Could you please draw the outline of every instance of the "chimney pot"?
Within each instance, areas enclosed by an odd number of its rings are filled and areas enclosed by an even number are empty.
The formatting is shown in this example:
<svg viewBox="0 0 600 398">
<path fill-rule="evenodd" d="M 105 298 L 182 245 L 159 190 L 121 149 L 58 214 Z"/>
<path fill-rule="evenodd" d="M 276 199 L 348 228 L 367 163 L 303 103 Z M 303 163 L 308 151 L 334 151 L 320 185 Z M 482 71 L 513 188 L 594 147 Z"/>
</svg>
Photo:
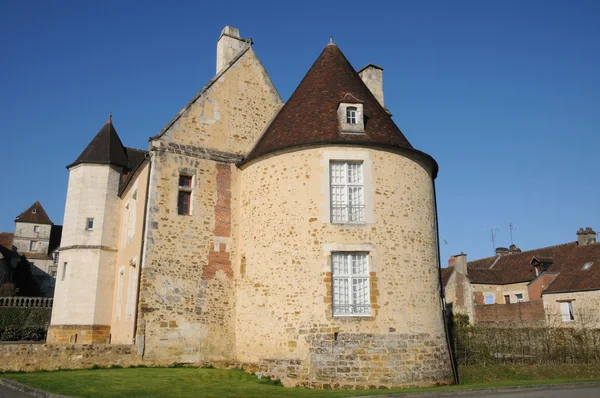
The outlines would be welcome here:
<svg viewBox="0 0 600 398">
<path fill-rule="evenodd" d="M 495 250 L 495 254 L 498 255 L 508 255 L 509 253 L 509 249 L 504 247 L 497 247 Z"/>
</svg>

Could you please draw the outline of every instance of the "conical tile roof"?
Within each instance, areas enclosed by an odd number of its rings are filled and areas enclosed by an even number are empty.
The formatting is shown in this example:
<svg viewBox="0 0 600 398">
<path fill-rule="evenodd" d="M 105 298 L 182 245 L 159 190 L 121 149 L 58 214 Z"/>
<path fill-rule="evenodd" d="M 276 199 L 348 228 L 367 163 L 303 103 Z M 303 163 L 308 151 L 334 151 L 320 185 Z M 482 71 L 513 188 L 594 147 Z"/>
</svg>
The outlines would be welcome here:
<svg viewBox="0 0 600 398">
<path fill-rule="evenodd" d="M 16 217 L 15 222 L 23 222 L 43 224 L 52 224 L 52 222 L 38 200 L 33 205 L 23 212 Z"/>
<path fill-rule="evenodd" d="M 272 152 L 285 148 L 315 144 L 352 144 L 369 146 L 402 148 L 416 152 L 386 111 L 373 95 L 338 47 L 331 42 L 325 48 L 305 76 L 288 101 L 274 118 L 251 152 L 242 163 Z M 337 113 L 338 107 L 341 102 L 347 103 L 358 102 L 363 104 L 364 113 L 368 118 L 364 134 L 343 134 Z M 433 167 L 437 170 L 437 164 Z"/>
<path fill-rule="evenodd" d="M 115 129 L 111 119 L 109 119 L 80 155 L 75 161 L 66 168 L 70 168 L 76 165 L 83 163 L 108 164 L 121 167 L 127 167 L 128 161 L 126 151 Z"/>
</svg>

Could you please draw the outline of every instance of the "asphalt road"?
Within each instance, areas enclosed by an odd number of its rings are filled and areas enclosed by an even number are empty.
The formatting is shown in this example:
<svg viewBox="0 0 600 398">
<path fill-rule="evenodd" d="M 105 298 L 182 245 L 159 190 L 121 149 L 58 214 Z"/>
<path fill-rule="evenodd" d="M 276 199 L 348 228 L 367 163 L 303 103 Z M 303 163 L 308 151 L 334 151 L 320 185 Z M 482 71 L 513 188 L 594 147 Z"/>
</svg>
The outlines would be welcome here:
<svg viewBox="0 0 600 398">
<path fill-rule="evenodd" d="M 480 392 L 476 394 L 468 395 L 461 395 L 461 397 L 478 397 L 501 398 L 568 398 L 572 397 L 583 398 L 596 398 L 600 397 L 600 387 L 590 387 L 588 388 L 572 388 L 564 389 L 556 388 L 532 391 L 516 391 L 496 393 L 484 392 Z"/>
<path fill-rule="evenodd" d="M 2 385 L 0 385 L 0 398 L 32 398 L 33 396 L 13 389 Z"/>
</svg>

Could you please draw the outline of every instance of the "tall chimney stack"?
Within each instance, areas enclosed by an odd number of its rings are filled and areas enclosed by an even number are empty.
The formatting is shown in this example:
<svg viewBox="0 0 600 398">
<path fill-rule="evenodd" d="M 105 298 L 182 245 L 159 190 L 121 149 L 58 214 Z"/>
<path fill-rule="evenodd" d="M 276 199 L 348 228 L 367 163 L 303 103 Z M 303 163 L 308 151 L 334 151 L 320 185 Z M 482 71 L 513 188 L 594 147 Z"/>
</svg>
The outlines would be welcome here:
<svg viewBox="0 0 600 398">
<path fill-rule="evenodd" d="M 577 232 L 578 245 L 583 246 L 596 243 L 596 232 L 592 230 L 591 226 L 586 228 L 580 228 Z"/>
<path fill-rule="evenodd" d="M 462 253 L 453 256 L 454 258 L 454 263 L 455 271 L 464 275 L 467 275 L 467 256 L 466 254 L 461 252 Z"/>
<path fill-rule="evenodd" d="M 227 25 L 222 31 L 217 43 L 216 73 L 218 73 L 240 53 L 247 41 L 242 39 L 240 35 L 239 29 L 228 26 Z"/>
<path fill-rule="evenodd" d="M 360 70 L 359 69 L 358 73 L 361 78 L 366 85 L 381 105 L 385 107 L 384 103 L 383 84 L 383 68 L 373 64 L 369 64 Z"/>
</svg>

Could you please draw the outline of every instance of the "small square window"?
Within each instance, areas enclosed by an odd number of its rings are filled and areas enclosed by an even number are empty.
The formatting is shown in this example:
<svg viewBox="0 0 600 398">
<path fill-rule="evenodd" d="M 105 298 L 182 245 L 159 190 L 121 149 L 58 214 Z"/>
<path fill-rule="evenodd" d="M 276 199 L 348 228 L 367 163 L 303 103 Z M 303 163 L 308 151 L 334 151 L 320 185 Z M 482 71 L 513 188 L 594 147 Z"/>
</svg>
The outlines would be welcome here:
<svg viewBox="0 0 600 398">
<path fill-rule="evenodd" d="M 516 300 L 516 302 L 522 302 L 524 301 L 523 294 L 515 294 Z"/>
<path fill-rule="evenodd" d="M 179 191 L 178 198 L 177 206 L 178 214 L 181 215 L 189 215 L 190 213 L 191 192 L 183 191 Z"/>
<path fill-rule="evenodd" d="M 39 233 L 39 226 L 35 225 L 37 226 L 34 226 L 34 231 L 35 233 Z"/>
<path fill-rule="evenodd" d="M 492 294 L 486 294 L 485 297 L 485 304 L 489 305 L 490 304 L 494 304 L 494 295 Z"/>
<path fill-rule="evenodd" d="M 94 218 L 87 218 L 86 225 L 86 230 L 93 230 L 94 228 Z"/>
<path fill-rule="evenodd" d="M 180 175 L 179 178 L 179 186 L 182 187 L 191 188 L 192 186 L 192 177 L 190 176 Z"/>
</svg>

